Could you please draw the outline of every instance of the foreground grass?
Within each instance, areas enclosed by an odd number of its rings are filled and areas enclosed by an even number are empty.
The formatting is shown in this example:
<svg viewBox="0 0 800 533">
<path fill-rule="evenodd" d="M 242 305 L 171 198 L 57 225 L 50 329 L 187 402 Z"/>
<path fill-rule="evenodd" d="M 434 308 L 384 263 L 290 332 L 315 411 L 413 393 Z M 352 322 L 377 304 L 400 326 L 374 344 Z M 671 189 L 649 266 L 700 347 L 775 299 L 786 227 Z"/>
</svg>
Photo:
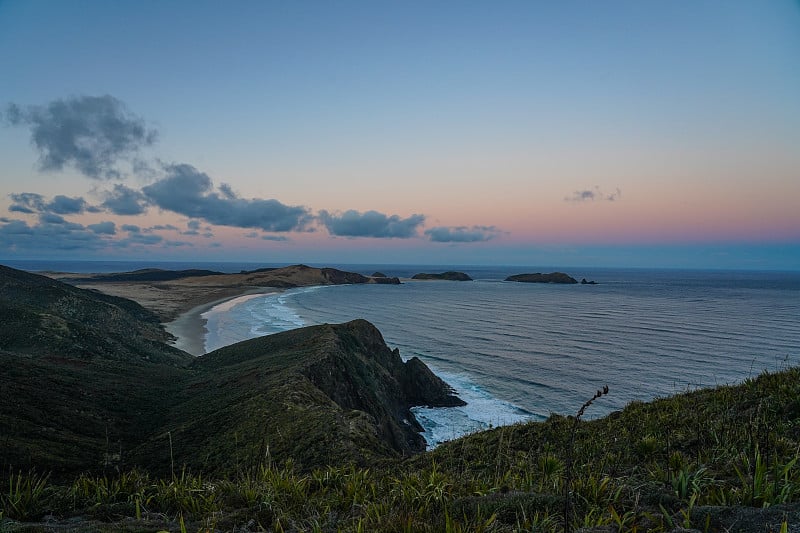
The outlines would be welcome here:
<svg viewBox="0 0 800 533">
<path fill-rule="evenodd" d="M 81 476 L 70 484 L 51 484 L 46 474 L 7 472 L 0 493 L 0 531 L 48 531 L 55 526 L 83 531 L 447 531 L 560 531 L 594 527 L 596 531 L 671 531 L 681 526 L 706 531 L 796 531 L 800 516 L 800 370 L 792 369 L 749 380 L 740 385 L 692 392 L 647 403 L 635 403 L 602 419 L 579 423 L 571 446 L 574 417 L 554 416 L 544 422 L 503 427 L 466 437 L 404 462 L 388 463 L 370 470 L 344 466 L 303 472 L 290 463 L 277 465 L 266 460 L 259 466 L 220 480 L 185 471 L 163 480 L 137 470 L 106 477 Z M 569 448 L 572 452 L 572 469 L 566 469 Z"/>
</svg>

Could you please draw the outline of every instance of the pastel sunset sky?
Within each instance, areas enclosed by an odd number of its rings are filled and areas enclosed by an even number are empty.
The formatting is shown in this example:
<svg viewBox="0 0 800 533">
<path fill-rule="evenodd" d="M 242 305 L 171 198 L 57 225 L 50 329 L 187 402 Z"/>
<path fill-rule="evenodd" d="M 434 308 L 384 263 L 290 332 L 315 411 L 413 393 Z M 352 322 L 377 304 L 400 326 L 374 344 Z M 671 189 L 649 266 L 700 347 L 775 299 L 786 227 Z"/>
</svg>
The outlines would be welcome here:
<svg viewBox="0 0 800 533">
<path fill-rule="evenodd" d="M 0 0 L 0 259 L 228 260 L 273 263 L 393 263 L 800 269 L 800 2 L 789 0 L 543 2 L 535 1 L 349 1 L 189 2 Z"/>
</svg>

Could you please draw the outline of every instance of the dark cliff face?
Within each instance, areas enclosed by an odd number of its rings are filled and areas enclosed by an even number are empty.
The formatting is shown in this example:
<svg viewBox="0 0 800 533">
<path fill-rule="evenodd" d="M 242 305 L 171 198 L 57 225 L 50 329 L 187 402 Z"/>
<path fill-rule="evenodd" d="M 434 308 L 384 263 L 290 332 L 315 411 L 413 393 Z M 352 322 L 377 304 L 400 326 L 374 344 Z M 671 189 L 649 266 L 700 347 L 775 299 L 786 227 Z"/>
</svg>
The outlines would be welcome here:
<svg viewBox="0 0 800 533">
<path fill-rule="evenodd" d="M 390 350 L 386 345 L 379 331 L 367 321 L 357 320 L 346 324 L 332 326 L 336 339 L 336 348 L 328 351 L 325 358 L 306 368 L 303 372 L 315 385 L 340 406 L 365 412 L 375 419 L 379 434 L 392 448 L 403 454 L 415 453 L 425 449 L 425 442 L 419 433 L 420 428 L 409 408 L 417 405 L 440 406 L 464 405 L 462 401 L 455 397 L 451 388 L 438 378 L 417 358 L 403 363 L 398 350 Z"/>
<path fill-rule="evenodd" d="M 507 277 L 504 281 L 510 281 L 530 283 L 542 283 L 565 284 L 578 284 L 577 280 L 564 273 L 558 272 L 544 274 L 540 273 L 520 274 Z"/>
<path fill-rule="evenodd" d="M 331 268 L 323 268 L 322 271 L 323 276 L 332 284 L 356 284 L 367 283 L 370 279 L 358 273 L 347 272 Z"/>
<path fill-rule="evenodd" d="M 415 406 L 442 407 L 450 407 L 466 405 L 464 401 L 457 397 L 455 392 L 450 386 L 437 376 L 416 356 L 405 362 L 403 378 L 405 391 L 410 405 Z"/>
<path fill-rule="evenodd" d="M 367 321 L 357 320 L 345 324 L 312 326 L 248 341 L 218 350 L 198 359 L 192 368 L 204 377 L 202 383 L 193 388 L 192 404 L 203 403 L 208 407 L 218 400 L 205 398 L 223 387 L 236 399 L 236 408 L 220 406 L 222 423 L 217 429 L 217 436 L 211 435 L 205 425 L 195 424 L 179 437 L 182 441 L 207 441 L 209 448 L 225 447 L 227 426 L 232 418 L 243 417 L 255 424 L 247 440 L 268 446 L 273 457 L 291 457 L 303 467 L 340 463 L 370 464 L 374 460 L 411 454 L 424 450 L 425 442 L 419 432 L 420 428 L 409 408 L 415 405 L 448 406 L 463 404 L 446 384 L 439 379 L 418 359 L 403 363 L 398 351 L 387 347 L 379 331 Z M 272 407 L 245 415 L 242 406 L 267 405 Z M 249 384 L 244 387 L 240 376 L 249 376 Z M 198 448 L 196 455 L 209 455 Z M 206 469 L 220 466 L 206 463 Z M 233 456 L 240 452 L 231 449 Z"/>
</svg>

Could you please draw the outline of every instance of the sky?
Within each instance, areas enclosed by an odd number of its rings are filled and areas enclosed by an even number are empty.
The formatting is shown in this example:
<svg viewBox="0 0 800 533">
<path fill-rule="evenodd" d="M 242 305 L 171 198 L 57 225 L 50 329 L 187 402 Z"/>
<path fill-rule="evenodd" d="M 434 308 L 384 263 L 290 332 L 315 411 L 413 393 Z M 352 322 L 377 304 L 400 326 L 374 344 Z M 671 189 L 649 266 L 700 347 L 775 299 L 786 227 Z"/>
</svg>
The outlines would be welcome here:
<svg viewBox="0 0 800 533">
<path fill-rule="evenodd" d="M 800 270 L 800 3 L 796 0 L 642 1 L 422 1 L 172 2 L 0 0 L 0 259 L 75 259 L 475 265 L 533 265 Z"/>
</svg>

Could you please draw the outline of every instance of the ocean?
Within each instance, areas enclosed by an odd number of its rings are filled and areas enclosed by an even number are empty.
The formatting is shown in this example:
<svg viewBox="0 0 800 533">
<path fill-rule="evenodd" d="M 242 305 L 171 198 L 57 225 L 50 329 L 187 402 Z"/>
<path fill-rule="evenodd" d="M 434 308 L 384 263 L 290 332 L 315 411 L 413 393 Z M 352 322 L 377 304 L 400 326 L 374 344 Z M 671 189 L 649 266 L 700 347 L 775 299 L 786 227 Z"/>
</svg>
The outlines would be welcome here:
<svg viewBox="0 0 800 533">
<path fill-rule="evenodd" d="M 737 383 L 766 371 L 775 371 L 800 363 L 800 273 L 585 269 L 565 269 L 574 277 L 597 281 L 597 285 L 552 285 L 503 282 L 506 275 L 532 270 L 516 268 L 459 267 L 476 280 L 472 282 L 408 281 L 400 285 L 358 285 L 303 288 L 265 296 L 249 296 L 220 305 L 204 315 L 207 320 L 206 351 L 248 338 L 313 324 L 342 322 L 363 317 L 377 326 L 390 347 L 397 347 L 404 358 L 418 356 L 457 391 L 468 406 L 442 409 L 415 408 L 430 446 L 480 429 L 527 420 L 543 420 L 552 413 L 572 414 L 598 389 L 608 384 L 611 393 L 591 407 L 586 418 L 602 416 L 633 401 L 651 399 L 702 387 Z M 407 277 L 418 271 L 440 271 L 454 267 L 379 267 L 385 275 Z M 369 275 L 373 269 L 348 267 Z"/>
<path fill-rule="evenodd" d="M 487 427 L 547 418 L 551 413 L 572 414 L 598 389 L 608 384 L 611 393 L 593 404 L 585 417 L 600 417 L 635 401 L 645 401 L 697 388 L 737 383 L 766 371 L 777 371 L 800 363 L 800 272 L 710 271 L 544 267 L 400 266 L 384 265 L 328 265 L 368 275 L 378 270 L 389 276 L 409 277 L 418 272 L 465 271 L 476 282 L 408 281 L 400 285 L 355 285 L 302 288 L 269 295 L 250 295 L 229 301 L 206 312 L 206 351 L 249 338 L 309 325 L 364 318 L 376 325 L 391 348 L 397 347 L 404 358 L 419 356 L 468 403 L 465 407 L 437 409 L 414 408 L 429 446 Z M 88 272 L 132 270 L 152 266 L 163 268 L 203 268 L 231 272 L 269 266 L 264 264 L 200 263 L 64 263 L 27 262 L 24 266 L 6 262 L 16 268 Z M 556 270 L 598 282 L 594 285 L 543 285 L 501 281 L 510 274 Z"/>
</svg>

